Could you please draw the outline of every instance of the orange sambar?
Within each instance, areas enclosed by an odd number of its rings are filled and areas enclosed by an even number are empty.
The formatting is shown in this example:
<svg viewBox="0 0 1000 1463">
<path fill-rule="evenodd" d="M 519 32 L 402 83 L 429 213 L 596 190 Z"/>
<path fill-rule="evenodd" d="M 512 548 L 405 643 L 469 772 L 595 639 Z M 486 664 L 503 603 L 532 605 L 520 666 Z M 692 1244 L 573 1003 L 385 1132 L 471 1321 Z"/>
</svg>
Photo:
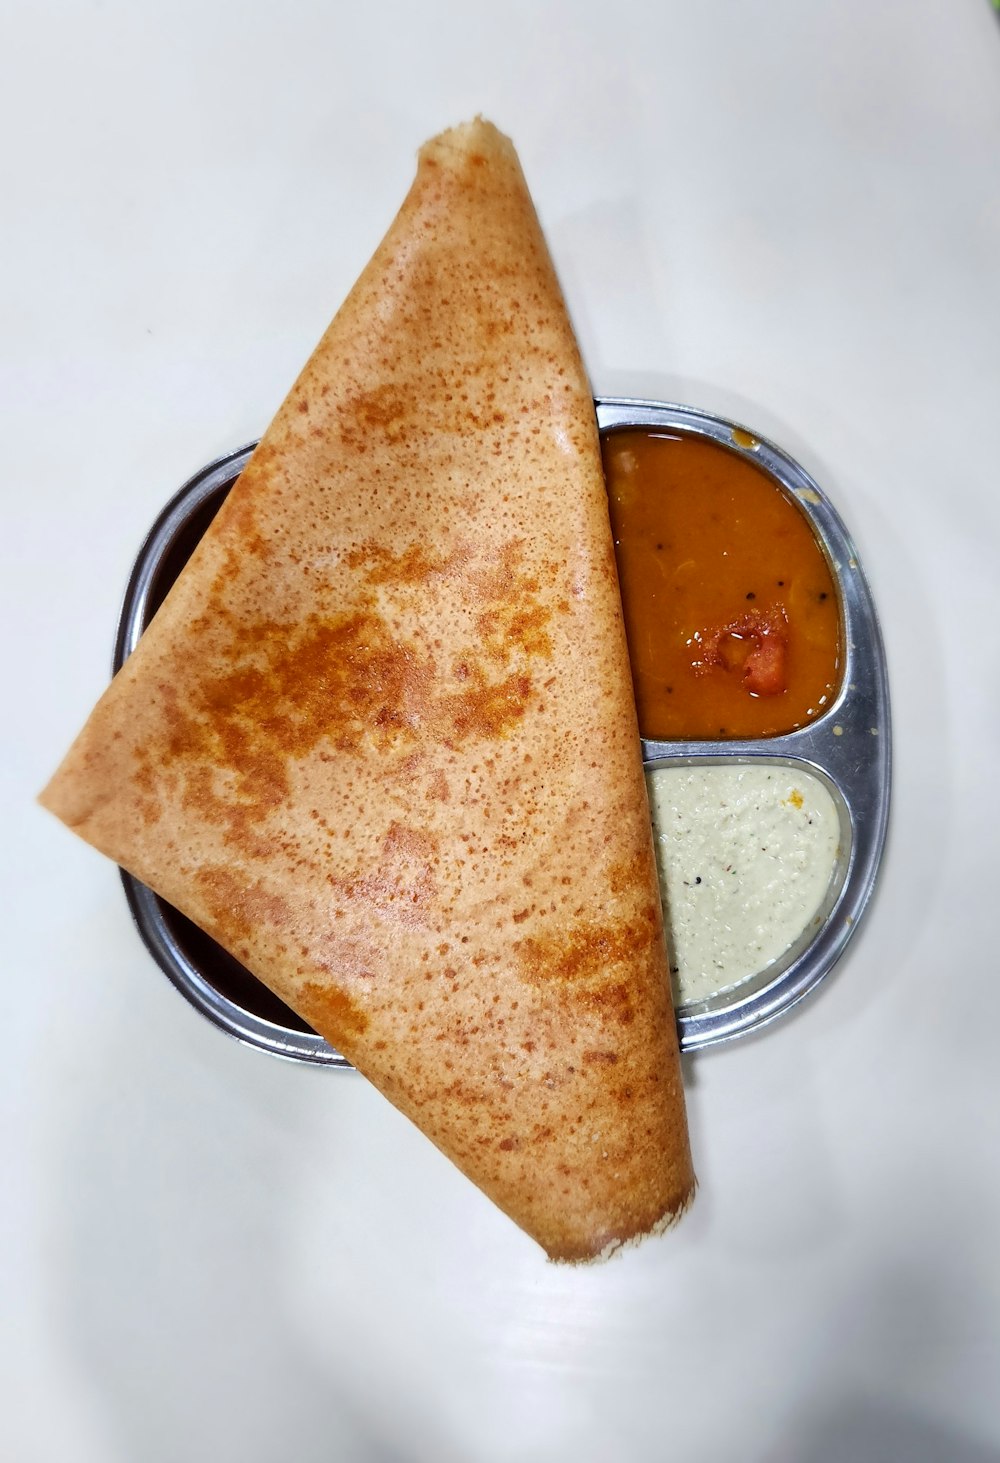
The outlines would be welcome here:
<svg viewBox="0 0 1000 1463">
<path fill-rule="evenodd" d="M 805 514 L 763 471 L 747 459 L 710 440 L 670 432 L 623 429 L 605 435 L 603 453 L 640 730 L 649 739 L 749 738 L 786 733 L 816 718 L 832 703 L 839 682 L 840 616 L 838 595 L 827 559 Z"/>
</svg>

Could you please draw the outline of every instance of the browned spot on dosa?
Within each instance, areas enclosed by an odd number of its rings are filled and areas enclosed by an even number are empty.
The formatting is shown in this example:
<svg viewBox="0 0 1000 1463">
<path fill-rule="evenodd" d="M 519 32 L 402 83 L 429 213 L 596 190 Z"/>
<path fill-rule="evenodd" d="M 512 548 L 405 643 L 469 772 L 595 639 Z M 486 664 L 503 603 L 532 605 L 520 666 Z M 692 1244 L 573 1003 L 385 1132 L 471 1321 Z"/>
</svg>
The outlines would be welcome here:
<svg viewBox="0 0 1000 1463">
<path fill-rule="evenodd" d="M 368 1025 L 368 1015 L 347 993 L 335 985 L 307 982 L 301 989 L 296 1000 L 298 1010 L 317 1032 L 336 1046 L 364 1032 Z"/>
<path fill-rule="evenodd" d="M 648 862 L 644 852 L 637 852 L 630 859 L 613 864 L 608 871 L 608 889 L 613 894 L 620 894 L 629 889 L 648 887 L 647 873 L 648 869 Z"/>
<path fill-rule="evenodd" d="M 345 554 L 345 562 L 350 569 L 364 568 L 366 581 L 372 585 L 423 585 L 430 579 L 452 573 L 469 559 L 469 552 L 457 550 L 450 554 L 435 553 L 419 542 L 413 543 L 399 553 L 375 542 L 367 542 Z"/>
<path fill-rule="evenodd" d="M 432 741 L 451 747 L 508 735 L 525 714 L 535 695 L 533 679 L 523 664 L 541 649 L 538 642 L 511 640 L 504 660 L 518 651 L 521 665 L 497 676 L 494 653 L 473 645 L 459 656 L 459 667 L 444 673 L 430 648 L 393 634 L 384 618 L 368 608 L 338 617 L 309 616 L 299 625 L 270 620 L 244 625 L 221 613 L 211 631 L 223 642 L 214 661 L 231 668 L 192 682 L 181 695 L 185 667 L 158 685 L 167 732 L 163 745 L 148 750 L 160 768 L 178 767 L 185 777 L 184 803 L 226 830 L 227 839 L 239 846 L 252 846 L 257 825 L 290 796 L 289 763 L 323 744 L 346 756 Z"/>
<path fill-rule="evenodd" d="M 506 664 L 516 650 L 530 657 L 549 659 L 552 653 L 552 642 L 546 627 L 551 619 L 551 608 L 540 598 L 541 582 L 538 573 L 523 568 L 524 544 L 516 539 L 507 543 L 497 557 L 496 563 L 472 576 L 473 595 L 480 610 L 476 621 L 484 653 L 495 661 Z M 540 568 L 550 582 L 555 576 L 556 565 L 546 564 Z"/>
<path fill-rule="evenodd" d="M 135 752 L 136 765 L 132 777 L 136 792 L 135 805 L 144 827 L 150 827 L 161 818 L 163 811 L 163 804 L 154 771 L 142 747 Z"/>
<path fill-rule="evenodd" d="M 253 459 L 229 493 L 218 512 L 214 525 L 218 540 L 225 547 L 225 563 L 216 582 L 216 590 L 222 589 L 226 582 L 238 578 L 244 570 L 247 556 L 265 560 L 269 553 L 269 543 L 261 531 L 257 508 L 259 494 L 265 489 L 272 472 L 272 453 L 260 446 Z"/>
<path fill-rule="evenodd" d="M 262 930 L 285 930 L 291 924 L 291 913 L 288 903 L 283 897 L 269 892 L 259 880 L 241 879 L 231 868 L 220 866 L 205 866 L 194 875 L 196 885 L 205 903 L 209 919 L 209 932 L 228 948 Z"/>
<path fill-rule="evenodd" d="M 483 671 L 477 670 L 468 686 L 460 692 L 442 698 L 440 704 L 442 740 L 451 747 L 472 740 L 490 740 L 507 734 L 523 717 L 534 694 L 533 682 L 527 674 L 511 673 L 498 682 L 491 682 Z"/>
<path fill-rule="evenodd" d="M 391 440 L 398 434 L 400 426 L 411 412 L 413 396 L 392 383 L 387 383 L 367 391 L 357 393 L 348 400 L 348 410 L 344 412 L 341 427 L 343 435 L 347 438 L 354 437 L 354 430 L 346 425 L 354 414 L 361 426 L 369 431 L 385 433 Z"/>
<path fill-rule="evenodd" d="M 515 943 L 514 948 L 520 972 L 527 981 L 535 985 L 587 981 L 612 968 L 633 962 L 651 945 L 658 932 L 657 911 L 648 905 L 633 921 L 616 920 L 605 924 L 580 922 L 568 929 L 565 935 L 525 939 Z"/>
</svg>

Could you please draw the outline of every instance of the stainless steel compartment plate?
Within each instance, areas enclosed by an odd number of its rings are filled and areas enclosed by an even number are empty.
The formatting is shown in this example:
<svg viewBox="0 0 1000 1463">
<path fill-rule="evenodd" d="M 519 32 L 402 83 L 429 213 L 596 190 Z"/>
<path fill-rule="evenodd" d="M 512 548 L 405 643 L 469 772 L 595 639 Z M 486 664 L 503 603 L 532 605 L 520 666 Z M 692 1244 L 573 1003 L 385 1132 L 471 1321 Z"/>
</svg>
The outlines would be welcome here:
<svg viewBox="0 0 1000 1463">
<path fill-rule="evenodd" d="M 891 774 L 891 733 L 887 669 L 875 605 L 856 549 L 841 518 L 814 479 L 786 453 L 745 426 L 689 407 L 626 399 L 597 400 L 598 425 L 603 433 L 626 427 L 660 429 L 708 438 L 748 459 L 765 471 L 808 516 L 831 564 L 840 593 L 844 650 L 841 687 L 835 700 L 819 719 L 791 734 L 745 741 L 642 742 L 646 766 L 765 760 L 801 766 L 825 782 L 839 807 L 842 854 L 823 907 L 823 922 L 817 933 L 764 971 L 728 991 L 678 1012 L 682 1049 L 691 1050 L 726 1041 L 764 1025 L 791 1009 L 823 980 L 843 952 L 871 896 L 884 845 L 889 811 Z"/>
<path fill-rule="evenodd" d="M 836 700 L 820 719 L 790 735 L 748 741 L 642 742 L 646 766 L 769 761 L 801 766 L 826 783 L 840 811 L 842 855 L 822 908 L 822 924 L 765 971 L 728 991 L 678 1011 L 681 1048 L 691 1050 L 729 1040 L 766 1024 L 795 1005 L 826 976 L 846 946 L 871 895 L 885 839 L 890 793 L 890 717 L 885 657 L 873 600 L 847 529 L 817 483 L 786 453 L 746 428 L 694 408 L 628 399 L 597 399 L 597 420 L 602 433 L 625 427 L 663 429 L 706 437 L 750 459 L 767 472 L 809 517 L 833 567 L 841 593 L 845 656 L 842 685 Z M 130 908 L 145 945 L 174 984 L 200 1012 L 227 1033 L 252 1046 L 294 1060 L 348 1069 L 350 1064 L 234 960 L 145 886 L 122 872 Z M 116 634 L 113 670 L 122 666 L 253 451 L 251 443 L 209 465 L 187 482 L 160 514 L 141 549 L 127 588 Z"/>
</svg>

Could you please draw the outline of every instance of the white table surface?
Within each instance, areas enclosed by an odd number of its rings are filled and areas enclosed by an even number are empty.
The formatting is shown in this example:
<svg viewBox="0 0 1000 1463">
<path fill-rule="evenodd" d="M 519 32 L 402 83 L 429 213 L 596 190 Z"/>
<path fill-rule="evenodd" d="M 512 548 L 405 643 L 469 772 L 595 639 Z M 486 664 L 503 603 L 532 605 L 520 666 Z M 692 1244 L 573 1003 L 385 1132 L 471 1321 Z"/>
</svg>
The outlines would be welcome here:
<svg viewBox="0 0 1000 1463">
<path fill-rule="evenodd" d="M 4 735 L 3 1160 L 0 1184 L 0 1457 L 12 1463 L 595 1461 L 980 1463 L 1000 1457 L 1000 966 L 996 946 L 1000 684 L 1000 27 L 986 0 L 660 0 L 656 3 L 254 3 L 6 3 L 0 52 L 4 621 L 8 664 Z M 888 854 L 869 919 L 831 981 L 784 1026 L 688 1063 L 688 1093 L 701 1196 L 678 1231 L 598 1269 L 555 1268 L 359 1077 L 297 1068 L 237 1046 L 195 1015 L 150 963 L 130 926 L 115 870 L 31 804 L 105 682 L 118 603 L 136 547 L 159 508 L 193 469 L 260 431 L 401 202 L 422 139 L 481 110 L 516 139 L 598 392 L 655 395 L 723 411 L 774 437 L 815 472 L 855 532 L 884 621 L 895 711 L 895 799 Z"/>
</svg>

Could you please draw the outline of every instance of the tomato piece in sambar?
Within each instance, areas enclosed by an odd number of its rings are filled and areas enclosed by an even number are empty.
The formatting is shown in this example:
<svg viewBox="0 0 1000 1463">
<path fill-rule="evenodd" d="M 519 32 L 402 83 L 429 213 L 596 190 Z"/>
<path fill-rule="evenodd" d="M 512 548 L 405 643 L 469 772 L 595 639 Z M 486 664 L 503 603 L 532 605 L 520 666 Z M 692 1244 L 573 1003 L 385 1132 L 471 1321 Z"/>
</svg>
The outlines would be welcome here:
<svg viewBox="0 0 1000 1463">
<path fill-rule="evenodd" d="M 602 448 L 641 735 L 651 739 L 738 739 L 787 733 L 817 718 L 832 702 L 838 688 L 841 634 L 839 600 L 830 567 L 807 516 L 766 473 L 745 458 L 712 441 L 682 434 L 626 429 L 606 434 Z"/>
</svg>

